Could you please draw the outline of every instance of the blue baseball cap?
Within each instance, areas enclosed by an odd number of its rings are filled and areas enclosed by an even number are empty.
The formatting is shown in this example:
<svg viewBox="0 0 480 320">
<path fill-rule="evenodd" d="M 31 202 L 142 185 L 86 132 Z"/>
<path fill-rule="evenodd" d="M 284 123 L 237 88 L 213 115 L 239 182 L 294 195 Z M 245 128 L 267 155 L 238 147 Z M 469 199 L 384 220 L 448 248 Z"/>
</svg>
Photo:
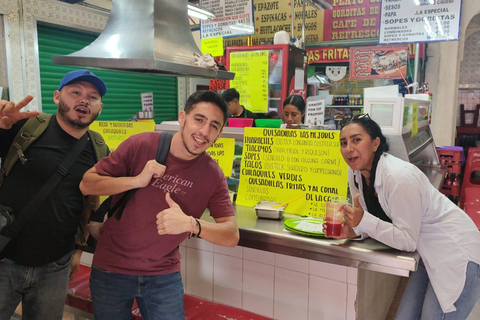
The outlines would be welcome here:
<svg viewBox="0 0 480 320">
<path fill-rule="evenodd" d="M 105 83 L 91 71 L 84 69 L 76 70 L 66 73 L 60 83 L 58 90 L 60 91 L 64 86 L 74 82 L 83 81 L 88 82 L 95 86 L 98 90 L 100 95 L 103 97 L 107 90 Z"/>
</svg>

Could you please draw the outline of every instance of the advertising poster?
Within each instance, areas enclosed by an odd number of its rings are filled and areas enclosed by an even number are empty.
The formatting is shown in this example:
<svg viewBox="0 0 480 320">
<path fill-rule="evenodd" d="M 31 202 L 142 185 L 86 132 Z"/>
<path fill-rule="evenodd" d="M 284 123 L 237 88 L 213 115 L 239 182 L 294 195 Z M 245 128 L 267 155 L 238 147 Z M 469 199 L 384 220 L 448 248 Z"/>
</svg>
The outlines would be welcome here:
<svg viewBox="0 0 480 320">
<path fill-rule="evenodd" d="M 128 121 L 94 121 L 88 128 L 101 134 L 105 141 L 110 151 L 114 151 L 122 142 L 132 135 L 144 132 L 151 131 L 155 131 L 155 122 L 152 120 L 145 121 L 140 121 L 136 122 Z"/>
<path fill-rule="evenodd" d="M 349 67 L 351 80 L 362 79 L 384 79 L 405 78 L 407 73 L 408 57 L 408 49 L 407 44 L 403 46 L 381 46 L 359 47 L 350 47 L 350 60 Z"/>
<path fill-rule="evenodd" d="M 235 139 L 231 138 L 219 138 L 214 144 L 205 151 L 209 154 L 219 165 L 221 169 L 226 177 L 230 177 L 232 173 L 232 167 L 234 158 L 235 144 Z"/>
<path fill-rule="evenodd" d="M 347 196 L 347 166 L 340 153 L 339 140 L 339 131 L 274 129 L 262 128 L 245 128 L 239 186 L 237 195 L 236 204 L 251 207 L 261 201 L 283 202 L 300 197 L 287 205 L 285 212 L 293 214 L 306 215 L 321 218 L 325 217 L 325 202 L 333 196 Z"/>
<path fill-rule="evenodd" d="M 382 44 L 440 41 L 457 40 L 459 39 L 461 11 L 461 0 L 418 0 L 412 1 L 390 0 L 382 0 L 379 43 Z"/>
<path fill-rule="evenodd" d="M 305 9 L 305 43 L 313 43 L 327 41 L 362 39 L 377 39 L 378 35 L 381 0 L 348 1 L 340 0 L 331 1 L 333 9 L 329 10 L 318 10 L 306 3 Z M 284 31 L 298 38 L 302 36 L 303 0 L 284 1 L 254 0 L 255 33 L 253 37 L 253 45 L 260 45 L 264 42 L 273 42 L 275 32 Z M 233 37 L 224 40 L 224 46 L 247 46 L 247 37 Z M 292 34 L 292 18 L 294 30 Z M 292 5 L 294 6 L 292 16 Z"/>
<path fill-rule="evenodd" d="M 234 88 L 240 93 L 240 103 L 248 110 L 259 113 L 268 113 L 268 83 L 269 61 L 269 55 L 268 50 L 259 50 L 255 51 L 230 52 L 230 72 L 236 73 L 234 80 L 230 80 L 230 88 Z"/>
<path fill-rule="evenodd" d="M 201 20 L 200 25 L 200 35 L 201 39 L 206 39 L 218 37 L 232 37 L 236 36 L 249 35 L 254 33 L 253 10 L 253 0 L 201 0 L 200 5 L 214 13 L 215 18 L 206 20 Z"/>
</svg>

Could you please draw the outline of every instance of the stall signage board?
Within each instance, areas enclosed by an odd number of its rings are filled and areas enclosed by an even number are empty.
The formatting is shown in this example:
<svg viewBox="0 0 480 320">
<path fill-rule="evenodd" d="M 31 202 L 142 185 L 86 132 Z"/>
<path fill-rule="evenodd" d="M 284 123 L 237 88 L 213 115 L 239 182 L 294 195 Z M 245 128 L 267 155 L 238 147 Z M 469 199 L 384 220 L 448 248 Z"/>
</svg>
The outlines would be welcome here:
<svg viewBox="0 0 480 320">
<path fill-rule="evenodd" d="M 306 50 L 308 54 L 308 64 L 323 63 L 344 62 L 348 62 L 350 59 L 350 53 L 349 48 L 345 47 L 327 47 L 323 48 L 307 48 Z M 409 58 L 412 59 L 415 57 L 415 44 L 408 44 L 408 50 Z M 423 58 L 424 54 L 424 44 L 420 42 L 419 58 Z"/>
<path fill-rule="evenodd" d="M 413 1 L 393 0 L 383 0 L 381 8 L 381 16 L 379 36 L 379 43 L 384 44 L 403 43 L 422 42 L 441 41 L 458 40 L 460 32 L 461 4 L 462 0 L 417 0 Z"/>
<path fill-rule="evenodd" d="M 322 218 L 325 214 L 325 202 L 333 196 L 347 196 L 347 166 L 340 153 L 339 140 L 339 131 L 275 129 L 261 128 L 245 128 L 239 186 L 236 204 L 251 207 L 260 201 L 284 202 L 299 196 L 306 195 L 291 203 L 286 208 L 287 213 L 312 216 Z"/>
<path fill-rule="evenodd" d="M 248 51 L 230 52 L 230 72 L 236 73 L 234 80 L 230 80 L 230 87 L 236 89 L 240 95 L 240 103 L 248 110 L 259 113 L 268 113 L 268 80 L 269 58 L 268 50 L 258 50 L 254 51 Z"/>
<path fill-rule="evenodd" d="M 206 151 L 220 167 L 226 177 L 230 177 L 232 172 L 232 167 L 234 158 L 235 144 L 235 139 L 231 138 L 220 138 L 209 147 Z"/>
<path fill-rule="evenodd" d="M 223 38 L 221 37 L 217 37 L 213 38 L 201 39 L 201 48 L 202 54 L 206 54 L 208 53 L 213 57 L 223 56 L 224 52 L 223 42 Z"/>
<path fill-rule="evenodd" d="M 111 151 L 115 150 L 122 142 L 132 135 L 144 132 L 153 131 L 155 130 L 155 122 L 153 120 L 149 120 L 145 121 L 140 121 L 136 122 L 128 121 L 94 121 L 88 128 L 101 134 L 110 150 Z"/>
<path fill-rule="evenodd" d="M 318 96 L 312 96 L 307 98 L 306 105 L 305 119 L 304 123 L 311 126 L 321 126 L 324 124 L 325 110 L 325 99 Z"/>
<path fill-rule="evenodd" d="M 318 10 L 306 3 L 305 10 L 305 43 L 315 43 L 329 41 L 368 39 L 378 39 L 380 8 L 381 0 L 335 0 L 331 2 L 333 9 L 329 10 Z M 298 38 L 302 36 L 303 0 L 282 1 L 262 0 L 254 0 L 255 33 L 253 37 L 253 45 L 260 45 L 264 42 L 273 42 L 275 33 L 282 30 Z M 247 46 L 247 37 L 224 38 L 225 46 Z M 292 18 L 294 29 L 292 33 Z"/>
<path fill-rule="evenodd" d="M 393 46 L 388 46 L 350 47 L 350 62 L 349 67 L 351 80 L 362 79 L 384 79 L 405 78 L 407 73 L 408 53 L 408 49 L 407 45 L 399 45 Z"/>
<path fill-rule="evenodd" d="M 200 35 L 201 39 L 205 39 L 219 37 L 231 37 L 255 34 L 254 33 L 253 0 L 202 0 L 199 5 L 209 10 L 215 14 L 215 18 L 206 20 L 201 20 L 200 27 Z"/>
</svg>

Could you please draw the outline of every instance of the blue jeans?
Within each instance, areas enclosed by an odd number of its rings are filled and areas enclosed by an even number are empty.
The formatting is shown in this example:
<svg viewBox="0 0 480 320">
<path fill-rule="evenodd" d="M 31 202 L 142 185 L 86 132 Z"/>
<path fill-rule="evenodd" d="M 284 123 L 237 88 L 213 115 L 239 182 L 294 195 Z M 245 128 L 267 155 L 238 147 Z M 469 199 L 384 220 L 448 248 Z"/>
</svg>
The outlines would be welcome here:
<svg viewBox="0 0 480 320">
<path fill-rule="evenodd" d="M 134 298 L 136 298 L 143 320 L 184 320 L 183 295 L 184 291 L 180 272 L 162 275 L 150 276 L 138 276 L 121 274 L 108 272 L 92 266 L 90 281 L 90 286 L 92 298 L 94 316 L 96 320 L 132 320 L 132 315 L 131 311 Z"/>
<path fill-rule="evenodd" d="M 14 313 L 17 306 L 22 302 L 22 319 L 27 320 L 62 320 L 69 278 L 72 254 L 71 252 L 56 261 L 40 267 L 28 267 L 20 265 L 9 259 L 4 259 L 0 260 L 0 320 L 9 320 Z"/>
<path fill-rule="evenodd" d="M 451 320 L 463 320 L 468 317 L 476 303 L 480 298 L 480 266 L 472 261 L 467 264 L 466 280 L 464 288 L 460 296 L 455 303 L 456 311 L 447 313 L 443 312 L 428 277 L 423 261 L 421 259 L 417 271 L 412 273 L 404 292 L 395 320 L 415 320 L 419 319 L 426 320 L 436 319 Z"/>
</svg>

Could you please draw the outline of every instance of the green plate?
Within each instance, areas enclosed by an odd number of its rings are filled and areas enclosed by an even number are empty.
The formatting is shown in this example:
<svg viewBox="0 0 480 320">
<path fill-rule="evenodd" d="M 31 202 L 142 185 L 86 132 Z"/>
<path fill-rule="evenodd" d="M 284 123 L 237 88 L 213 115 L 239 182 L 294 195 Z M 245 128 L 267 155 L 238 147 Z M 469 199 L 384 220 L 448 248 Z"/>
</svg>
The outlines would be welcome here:
<svg viewBox="0 0 480 320">
<path fill-rule="evenodd" d="M 324 219 L 312 219 L 296 218 L 291 219 L 287 219 L 284 221 L 284 225 L 287 230 L 301 234 L 305 235 L 314 236 L 324 236 L 323 227 Z"/>
</svg>

